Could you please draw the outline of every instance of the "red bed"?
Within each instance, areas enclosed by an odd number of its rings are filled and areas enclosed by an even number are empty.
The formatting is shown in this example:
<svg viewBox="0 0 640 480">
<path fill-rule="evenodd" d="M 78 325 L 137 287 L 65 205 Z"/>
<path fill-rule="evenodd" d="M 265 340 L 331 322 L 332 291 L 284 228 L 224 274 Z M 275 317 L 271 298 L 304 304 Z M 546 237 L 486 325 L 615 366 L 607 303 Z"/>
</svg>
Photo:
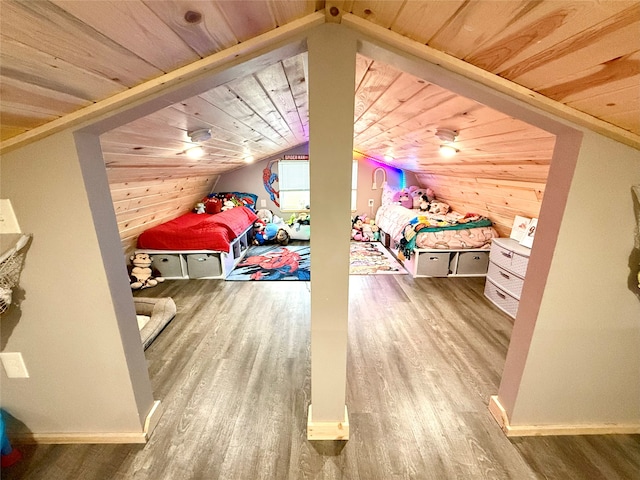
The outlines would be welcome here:
<svg viewBox="0 0 640 480">
<path fill-rule="evenodd" d="M 231 241 L 250 227 L 258 217 L 250 208 L 239 206 L 216 214 L 202 214 L 188 213 L 170 221 L 148 229 L 139 236 L 137 244 L 140 249 L 167 250 L 208 250 L 228 252 Z"/>
</svg>

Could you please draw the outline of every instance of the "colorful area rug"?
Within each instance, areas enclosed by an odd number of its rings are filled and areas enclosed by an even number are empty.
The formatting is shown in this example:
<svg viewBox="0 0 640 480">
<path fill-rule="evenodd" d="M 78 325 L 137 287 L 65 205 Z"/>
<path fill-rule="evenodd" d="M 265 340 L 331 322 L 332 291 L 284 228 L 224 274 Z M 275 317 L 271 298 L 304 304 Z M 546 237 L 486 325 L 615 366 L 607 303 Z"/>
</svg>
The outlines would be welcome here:
<svg viewBox="0 0 640 480">
<path fill-rule="evenodd" d="M 350 275 L 357 275 L 384 274 L 406 274 L 408 273 L 400 263 L 385 248 L 380 242 L 351 242 L 350 247 Z"/>
<path fill-rule="evenodd" d="M 289 246 L 285 247 L 277 245 L 250 246 L 246 256 L 229 275 L 225 280 L 236 281 L 287 280 L 310 280 L 310 246 Z"/>
</svg>

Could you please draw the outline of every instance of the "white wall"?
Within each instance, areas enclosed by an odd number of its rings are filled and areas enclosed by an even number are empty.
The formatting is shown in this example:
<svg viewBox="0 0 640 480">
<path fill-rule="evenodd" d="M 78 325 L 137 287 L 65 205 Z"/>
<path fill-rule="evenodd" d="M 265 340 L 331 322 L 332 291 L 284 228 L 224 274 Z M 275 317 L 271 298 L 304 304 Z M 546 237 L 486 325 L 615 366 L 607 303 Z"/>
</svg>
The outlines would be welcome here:
<svg viewBox="0 0 640 480">
<path fill-rule="evenodd" d="M 20 283 L 24 293 L 19 309 L 14 309 L 2 318 L 2 347 L 5 352 L 22 352 L 30 377 L 26 379 L 9 379 L 2 372 L 2 406 L 16 421 L 8 424 L 9 433 L 139 433 L 153 401 L 143 353 L 139 340 L 132 300 L 128 291 L 128 302 L 114 302 L 111 282 L 122 274 L 120 294 L 128 288 L 125 265 L 121 255 L 115 219 L 110 224 L 103 221 L 114 208 L 106 201 L 101 206 L 102 212 L 91 211 L 82 169 L 94 187 L 108 189 L 103 163 L 100 154 L 92 159 L 100 168 L 92 172 L 90 162 L 81 167 L 73 135 L 68 130 L 9 153 L 3 154 L 0 167 L 2 195 L 11 200 L 23 231 L 33 235 Z M 97 230 L 100 231 L 103 248 L 99 246 Z M 102 224 L 93 223 L 97 218 Z"/>
<path fill-rule="evenodd" d="M 544 292 L 531 343 L 510 419 L 512 425 L 640 424 L 640 298 L 629 283 L 630 272 L 629 258 L 634 248 L 635 224 L 632 185 L 640 182 L 640 152 L 591 132 L 585 132 Z"/>
</svg>

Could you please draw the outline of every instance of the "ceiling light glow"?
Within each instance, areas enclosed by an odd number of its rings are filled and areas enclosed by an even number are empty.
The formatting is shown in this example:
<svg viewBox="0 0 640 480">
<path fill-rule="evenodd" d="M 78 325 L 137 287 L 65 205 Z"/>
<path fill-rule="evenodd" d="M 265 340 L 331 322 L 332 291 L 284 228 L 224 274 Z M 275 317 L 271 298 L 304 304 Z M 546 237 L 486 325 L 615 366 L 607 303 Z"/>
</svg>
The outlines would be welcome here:
<svg viewBox="0 0 640 480">
<path fill-rule="evenodd" d="M 186 151 L 186 154 L 188 157 L 196 159 L 197 158 L 201 158 L 205 153 L 204 149 L 200 146 L 196 146 L 196 147 L 191 148 Z"/>
<path fill-rule="evenodd" d="M 453 147 L 454 146 L 446 145 L 441 145 L 439 151 L 441 156 L 446 157 L 452 157 L 458 153 L 458 150 Z"/>
</svg>

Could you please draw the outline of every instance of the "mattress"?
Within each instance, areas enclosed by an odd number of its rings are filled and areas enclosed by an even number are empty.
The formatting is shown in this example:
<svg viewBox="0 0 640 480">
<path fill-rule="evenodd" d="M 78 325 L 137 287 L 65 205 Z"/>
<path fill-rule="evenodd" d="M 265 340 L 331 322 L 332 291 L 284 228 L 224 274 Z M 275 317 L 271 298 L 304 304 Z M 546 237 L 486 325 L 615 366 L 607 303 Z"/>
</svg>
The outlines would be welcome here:
<svg viewBox="0 0 640 480">
<path fill-rule="evenodd" d="M 179 251 L 182 250 L 208 250 L 228 252 L 232 241 L 250 227 L 258 217 L 250 208 L 239 206 L 213 215 L 205 214 L 187 213 L 172 220 L 151 228 L 142 233 L 137 240 L 137 247 L 143 249 Z"/>
<path fill-rule="evenodd" d="M 491 226 L 491 222 L 486 218 L 475 222 L 461 223 L 466 216 L 456 212 L 450 212 L 445 215 L 433 215 L 417 210 L 408 209 L 398 204 L 388 204 L 380 207 L 377 212 L 375 220 L 378 227 L 389 235 L 392 240 L 392 245 L 401 244 L 408 245 L 412 248 L 453 250 L 489 247 L 491 239 L 499 236 L 496 230 Z M 426 217 L 431 224 L 427 229 L 418 227 L 417 232 L 410 242 L 406 241 L 404 233 L 408 225 L 423 225 L 422 217 Z"/>
</svg>

